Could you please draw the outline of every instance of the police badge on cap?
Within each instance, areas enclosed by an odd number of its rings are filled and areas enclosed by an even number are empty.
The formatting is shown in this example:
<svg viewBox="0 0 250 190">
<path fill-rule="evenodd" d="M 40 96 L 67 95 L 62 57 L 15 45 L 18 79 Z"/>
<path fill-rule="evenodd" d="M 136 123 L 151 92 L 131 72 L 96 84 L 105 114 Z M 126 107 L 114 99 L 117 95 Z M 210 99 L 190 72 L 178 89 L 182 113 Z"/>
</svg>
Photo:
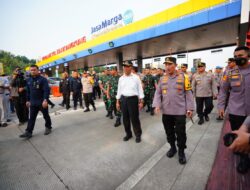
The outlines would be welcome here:
<svg viewBox="0 0 250 190">
<path fill-rule="evenodd" d="M 205 67 L 206 65 L 207 64 L 203 62 L 199 62 L 197 66 L 200 67 Z"/>
<path fill-rule="evenodd" d="M 125 61 L 124 63 L 123 61 L 123 66 L 125 66 L 129 67 L 133 66 L 133 63 L 130 61 Z"/>
<path fill-rule="evenodd" d="M 165 60 L 164 64 L 176 64 L 176 58 L 174 57 L 166 57 Z"/>
</svg>

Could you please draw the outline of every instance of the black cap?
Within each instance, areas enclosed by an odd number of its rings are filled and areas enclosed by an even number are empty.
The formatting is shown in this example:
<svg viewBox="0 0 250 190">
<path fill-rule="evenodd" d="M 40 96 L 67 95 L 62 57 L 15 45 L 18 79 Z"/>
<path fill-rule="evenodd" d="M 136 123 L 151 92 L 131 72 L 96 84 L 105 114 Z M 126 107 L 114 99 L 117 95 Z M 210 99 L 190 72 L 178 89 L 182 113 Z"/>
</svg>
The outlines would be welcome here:
<svg viewBox="0 0 250 190">
<path fill-rule="evenodd" d="M 234 62 L 236 60 L 233 58 L 228 58 L 228 61 L 226 63 Z"/>
<path fill-rule="evenodd" d="M 123 64 L 123 66 L 129 66 L 127 67 L 133 66 L 133 65 L 132 61 L 124 61 Z"/>
<path fill-rule="evenodd" d="M 172 64 L 176 64 L 176 58 L 174 57 L 166 57 L 165 60 L 164 64 L 171 63 Z"/>
<path fill-rule="evenodd" d="M 200 67 L 205 67 L 206 65 L 207 64 L 203 62 L 199 62 L 197 66 Z"/>
<path fill-rule="evenodd" d="M 180 67 L 184 67 L 183 66 L 188 68 L 188 64 L 184 63 L 180 65 L 182 66 Z"/>
</svg>

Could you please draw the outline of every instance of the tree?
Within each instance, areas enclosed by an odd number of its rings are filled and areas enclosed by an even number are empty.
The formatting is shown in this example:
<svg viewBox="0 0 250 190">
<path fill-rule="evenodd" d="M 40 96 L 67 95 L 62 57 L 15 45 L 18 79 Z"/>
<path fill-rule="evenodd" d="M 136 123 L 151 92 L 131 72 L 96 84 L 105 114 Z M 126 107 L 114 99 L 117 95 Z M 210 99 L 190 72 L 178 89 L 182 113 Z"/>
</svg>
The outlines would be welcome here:
<svg viewBox="0 0 250 190">
<path fill-rule="evenodd" d="M 5 74 L 9 75 L 10 74 L 12 73 L 14 69 L 18 66 L 22 68 L 24 68 L 32 64 L 34 64 L 37 62 L 33 59 L 29 59 L 25 56 L 19 56 L 21 55 L 16 56 L 10 53 L 11 52 L 1 51 L 0 49 L 0 62 L 3 63 L 4 70 Z"/>
</svg>

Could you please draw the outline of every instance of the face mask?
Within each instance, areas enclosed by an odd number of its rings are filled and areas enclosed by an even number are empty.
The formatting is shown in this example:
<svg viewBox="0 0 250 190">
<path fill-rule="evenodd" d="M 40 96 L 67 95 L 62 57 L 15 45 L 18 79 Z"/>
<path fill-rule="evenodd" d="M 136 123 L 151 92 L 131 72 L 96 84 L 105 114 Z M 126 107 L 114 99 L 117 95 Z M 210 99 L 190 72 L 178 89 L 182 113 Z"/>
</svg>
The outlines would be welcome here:
<svg viewBox="0 0 250 190">
<path fill-rule="evenodd" d="M 236 65 L 241 66 L 245 65 L 248 61 L 246 58 L 235 58 Z"/>
</svg>

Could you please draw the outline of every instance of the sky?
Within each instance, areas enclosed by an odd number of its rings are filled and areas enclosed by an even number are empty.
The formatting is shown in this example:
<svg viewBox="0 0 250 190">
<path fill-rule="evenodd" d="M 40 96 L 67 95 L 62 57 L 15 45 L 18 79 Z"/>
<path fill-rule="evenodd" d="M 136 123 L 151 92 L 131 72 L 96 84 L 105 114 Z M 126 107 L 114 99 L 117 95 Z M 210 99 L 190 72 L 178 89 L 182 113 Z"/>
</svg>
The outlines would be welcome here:
<svg viewBox="0 0 250 190">
<path fill-rule="evenodd" d="M 16 55 L 23 55 L 31 59 L 38 59 L 84 36 L 86 36 L 87 40 L 91 39 L 91 28 L 99 24 L 106 19 L 110 19 L 119 14 L 123 14 L 127 10 L 132 10 L 134 14 L 134 22 L 174 6 L 188 0 L 102 0 L 0 0 L 0 50 L 8 51 Z M 230 47 L 228 48 L 224 48 L 222 52 L 218 53 L 212 54 L 210 50 L 206 51 L 191 53 L 188 55 L 188 59 L 178 59 L 178 63 L 187 62 L 191 68 L 193 64 L 193 59 L 200 58 L 207 63 L 209 69 L 213 68 L 217 65 L 224 66 L 227 58 L 232 56 L 234 47 Z M 143 61 L 144 65 L 153 61 L 149 59 Z"/>
<path fill-rule="evenodd" d="M 96 26 L 104 20 L 109 19 L 121 13 L 122 14 L 127 10 L 131 9 L 134 13 L 134 21 L 136 21 L 186 1 L 187 0 L 103 0 L 0 0 L 0 50 L 10 51 L 16 55 L 24 55 L 30 58 L 37 59 L 84 36 L 90 39 L 91 27 Z"/>
</svg>

